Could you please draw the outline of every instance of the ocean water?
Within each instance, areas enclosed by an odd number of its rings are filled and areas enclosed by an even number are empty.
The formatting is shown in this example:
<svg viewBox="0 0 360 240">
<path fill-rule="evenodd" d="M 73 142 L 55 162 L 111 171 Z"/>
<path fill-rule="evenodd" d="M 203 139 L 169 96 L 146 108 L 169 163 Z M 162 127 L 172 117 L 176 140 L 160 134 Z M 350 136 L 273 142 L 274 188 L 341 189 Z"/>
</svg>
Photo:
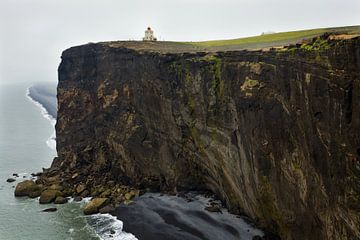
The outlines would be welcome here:
<svg viewBox="0 0 360 240">
<path fill-rule="evenodd" d="M 122 232 L 122 222 L 109 215 L 83 216 L 81 208 L 82 203 L 71 202 L 63 205 L 40 205 L 37 199 L 19 198 L 14 198 L 14 188 L 17 182 L 31 178 L 30 174 L 41 171 L 43 167 L 49 167 L 56 154 L 54 136 L 55 119 L 51 116 L 57 113 L 49 114 L 41 104 L 31 99 L 28 95 L 31 90 L 34 98 L 38 96 L 43 104 L 55 104 L 54 99 L 56 88 L 55 84 L 38 84 L 36 88 L 29 89 L 29 85 L 21 84 L 0 85 L 0 240 L 20 240 L 35 239 L 39 240 L 60 239 L 127 239 L 136 239 L 133 235 Z M 20 175 L 16 182 L 10 183 L 5 182 L 14 172 Z M 59 211 L 51 213 L 41 212 L 44 208 L 57 207 Z M 110 237 L 110 229 L 117 231 L 114 235 Z M 47 106 L 49 110 L 55 107 Z M 41 94 L 35 90 L 42 90 Z"/>
</svg>

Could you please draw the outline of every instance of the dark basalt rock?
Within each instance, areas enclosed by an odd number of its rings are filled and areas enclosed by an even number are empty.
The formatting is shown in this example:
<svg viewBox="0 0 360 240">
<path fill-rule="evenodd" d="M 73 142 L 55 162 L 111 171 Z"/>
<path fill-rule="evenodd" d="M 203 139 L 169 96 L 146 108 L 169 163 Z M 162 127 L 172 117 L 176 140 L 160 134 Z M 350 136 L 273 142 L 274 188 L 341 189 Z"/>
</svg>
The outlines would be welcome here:
<svg viewBox="0 0 360 240">
<path fill-rule="evenodd" d="M 40 196 L 39 203 L 41 204 L 45 204 L 53 202 L 58 197 L 62 196 L 62 193 L 60 191 L 56 190 L 49 189 L 44 191 L 43 191 Z"/>
<path fill-rule="evenodd" d="M 29 180 L 26 180 L 21 182 L 16 185 L 15 192 L 14 191 L 15 196 L 19 197 L 24 196 L 29 196 L 31 193 L 40 191 L 40 187 L 33 181 Z"/>
<path fill-rule="evenodd" d="M 100 213 L 104 214 L 113 212 L 115 209 L 113 206 L 109 205 L 106 206 L 99 209 L 99 213 Z"/>
<path fill-rule="evenodd" d="M 82 201 L 83 198 L 80 196 L 75 196 L 74 199 L 75 202 L 79 202 Z"/>
<path fill-rule="evenodd" d="M 60 196 L 56 197 L 56 198 L 54 202 L 56 204 L 64 204 L 68 202 L 68 199 L 64 197 Z"/>
<path fill-rule="evenodd" d="M 98 213 L 100 209 L 101 209 L 109 202 L 108 198 L 95 198 L 90 201 L 90 202 L 86 204 L 83 211 L 85 215 L 88 215 Z"/>
<path fill-rule="evenodd" d="M 114 184 L 129 184 L 140 188 L 173 192 L 184 190 L 209 190 L 218 195 L 232 212 L 245 214 L 254 219 L 262 226 L 286 239 L 359 239 L 360 211 L 360 150 L 360 37 L 346 40 L 315 39 L 305 45 L 292 45 L 285 49 L 268 51 L 236 51 L 211 54 L 201 53 L 168 54 L 127 48 L 125 43 L 118 47 L 111 43 L 90 44 L 69 49 L 64 52 L 59 70 L 58 99 L 58 111 L 56 128 L 58 156 L 40 178 L 45 182 L 52 178 L 60 179 L 75 188 L 82 182 L 92 194 L 98 196 L 111 186 L 111 194 L 118 193 Z"/>
<path fill-rule="evenodd" d="M 57 208 L 49 208 L 42 210 L 42 212 L 56 212 L 57 210 Z"/>
<path fill-rule="evenodd" d="M 16 181 L 16 179 L 12 178 L 8 178 L 6 181 L 6 182 L 11 183 Z"/>
<path fill-rule="evenodd" d="M 36 198 L 40 196 L 41 195 L 41 191 L 39 190 L 37 191 L 36 191 L 29 193 L 28 197 L 29 196 L 31 198 Z"/>
<path fill-rule="evenodd" d="M 205 211 L 206 210 L 210 212 L 215 212 L 222 213 L 222 212 L 219 206 L 215 205 L 210 205 L 212 206 L 205 207 Z"/>
</svg>

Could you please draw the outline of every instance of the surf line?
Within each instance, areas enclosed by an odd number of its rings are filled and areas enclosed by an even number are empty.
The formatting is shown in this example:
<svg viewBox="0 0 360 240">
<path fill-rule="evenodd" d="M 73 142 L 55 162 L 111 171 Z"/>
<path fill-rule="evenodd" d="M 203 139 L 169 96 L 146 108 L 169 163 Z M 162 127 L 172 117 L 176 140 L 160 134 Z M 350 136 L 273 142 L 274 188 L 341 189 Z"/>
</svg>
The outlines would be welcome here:
<svg viewBox="0 0 360 240">
<path fill-rule="evenodd" d="M 37 101 L 33 98 L 32 98 L 30 90 L 34 86 L 31 86 L 26 89 L 26 97 L 40 109 L 41 113 L 41 114 L 45 119 L 49 120 L 51 124 L 53 127 L 53 132 L 50 137 L 46 140 L 46 144 L 49 145 L 47 146 L 53 150 L 56 150 L 56 133 L 55 129 L 56 119 L 52 116 L 51 116 L 47 110 L 41 102 Z"/>
</svg>

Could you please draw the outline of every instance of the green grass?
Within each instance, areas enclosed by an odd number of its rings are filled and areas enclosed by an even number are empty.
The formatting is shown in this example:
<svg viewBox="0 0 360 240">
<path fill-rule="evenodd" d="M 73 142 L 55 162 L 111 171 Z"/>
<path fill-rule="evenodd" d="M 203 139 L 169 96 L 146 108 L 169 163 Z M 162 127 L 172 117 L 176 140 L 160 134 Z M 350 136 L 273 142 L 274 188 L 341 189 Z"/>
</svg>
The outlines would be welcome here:
<svg viewBox="0 0 360 240">
<path fill-rule="evenodd" d="M 237 39 L 225 40 L 220 40 L 200 42 L 192 43 L 198 46 L 205 47 L 212 47 L 230 45 L 244 45 L 257 43 L 261 43 L 274 42 L 287 40 L 296 40 L 296 39 L 319 35 L 327 31 L 320 29 L 315 29 L 313 30 L 309 30 L 289 32 L 278 33 L 261 35 L 259 36 L 250 37 Z"/>
<path fill-rule="evenodd" d="M 350 27 L 325 28 L 306 30 L 286 32 L 276 33 L 243 38 L 234 39 L 226 40 L 218 40 L 198 42 L 185 42 L 187 44 L 200 48 L 211 50 L 225 50 L 248 49 L 253 49 L 260 48 L 273 47 L 300 42 L 303 40 L 312 38 L 320 35 L 326 33 L 335 33 L 360 34 L 360 26 L 348 26 Z"/>
<path fill-rule="evenodd" d="M 220 40 L 197 42 L 183 42 L 161 41 L 148 42 L 140 41 L 123 41 L 101 42 L 100 44 L 108 46 L 112 48 L 127 48 L 142 52 L 143 51 L 150 51 L 168 53 L 196 52 L 203 51 L 209 52 L 226 51 L 248 49 L 248 50 L 261 49 L 275 47 L 279 47 L 292 44 L 299 43 L 303 40 L 319 36 L 326 32 L 328 33 L 347 34 L 360 34 L 360 25 L 356 26 L 329 28 L 313 29 L 307 30 L 295 31 L 261 35 L 257 36 L 226 40 Z M 213 60 L 205 58 L 202 60 Z"/>
</svg>

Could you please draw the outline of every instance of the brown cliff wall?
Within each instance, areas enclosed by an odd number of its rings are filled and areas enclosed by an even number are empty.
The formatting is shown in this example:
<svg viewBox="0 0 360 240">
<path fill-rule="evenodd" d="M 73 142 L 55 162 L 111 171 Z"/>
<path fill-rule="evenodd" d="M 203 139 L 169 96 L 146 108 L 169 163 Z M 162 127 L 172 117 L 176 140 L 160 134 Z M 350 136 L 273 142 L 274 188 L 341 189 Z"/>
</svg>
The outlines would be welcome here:
<svg viewBox="0 0 360 240">
<path fill-rule="evenodd" d="M 279 234 L 285 239 L 360 239 L 360 107 L 360 37 L 348 40 L 332 41 L 319 49 L 311 48 L 295 48 L 283 51 L 252 51 L 226 52 L 209 55 L 202 53 L 167 54 L 112 47 L 106 44 L 89 44 L 64 51 L 59 69 L 57 136 L 58 157 L 51 168 L 66 181 L 77 172 L 86 177 L 124 181 L 143 187 L 149 187 L 167 190 L 194 189 L 209 189 L 218 194 L 233 211 L 244 213 L 255 219 L 263 226 Z"/>
</svg>

